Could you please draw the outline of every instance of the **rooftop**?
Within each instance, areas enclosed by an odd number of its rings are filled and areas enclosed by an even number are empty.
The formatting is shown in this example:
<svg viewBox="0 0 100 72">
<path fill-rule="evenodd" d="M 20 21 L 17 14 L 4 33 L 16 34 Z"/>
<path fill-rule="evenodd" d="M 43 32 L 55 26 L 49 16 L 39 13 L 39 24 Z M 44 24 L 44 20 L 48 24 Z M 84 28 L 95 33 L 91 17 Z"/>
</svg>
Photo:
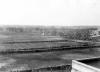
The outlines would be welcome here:
<svg viewBox="0 0 100 72">
<path fill-rule="evenodd" d="M 94 57 L 92 58 L 87 58 L 83 59 L 75 60 L 72 61 L 72 72 L 79 72 L 77 71 L 82 72 L 100 72 L 100 57 Z"/>
</svg>

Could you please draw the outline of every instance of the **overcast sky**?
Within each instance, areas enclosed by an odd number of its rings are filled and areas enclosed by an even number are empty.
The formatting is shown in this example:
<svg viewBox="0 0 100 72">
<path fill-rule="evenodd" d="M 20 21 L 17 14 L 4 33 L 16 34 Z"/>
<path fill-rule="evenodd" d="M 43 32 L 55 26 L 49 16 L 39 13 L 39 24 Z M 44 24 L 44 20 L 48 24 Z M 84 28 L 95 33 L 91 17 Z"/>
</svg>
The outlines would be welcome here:
<svg viewBox="0 0 100 72">
<path fill-rule="evenodd" d="M 21 24 L 26 25 L 38 25 L 55 26 L 71 26 L 75 25 L 73 26 L 79 25 L 77 26 L 82 25 L 99 25 L 100 27 L 100 0 L 0 0 L 0 24 L 3 25 L 23 25 Z"/>
</svg>

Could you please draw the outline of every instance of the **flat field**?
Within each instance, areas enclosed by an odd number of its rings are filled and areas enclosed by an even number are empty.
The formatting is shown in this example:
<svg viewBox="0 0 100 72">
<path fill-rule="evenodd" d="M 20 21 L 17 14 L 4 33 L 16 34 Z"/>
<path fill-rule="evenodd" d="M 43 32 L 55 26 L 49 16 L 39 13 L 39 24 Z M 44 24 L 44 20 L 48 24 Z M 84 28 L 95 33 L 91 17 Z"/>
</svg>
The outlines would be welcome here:
<svg viewBox="0 0 100 72">
<path fill-rule="evenodd" d="M 94 54 L 90 54 L 88 50 L 81 50 L 83 51 L 79 50 L 81 51 L 77 50 L 72 50 L 74 51 L 60 51 L 52 52 L 36 53 L 32 53 L 16 54 L 4 54 L 6 55 L 1 54 L 0 57 L 0 61 L 1 65 L 0 63 L 1 67 L 0 65 L 0 71 L 18 70 L 22 69 L 26 69 L 33 68 L 31 69 L 37 68 L 51 66 L 53 66 L 65 64 L 71 64 L 71 60 L 73 59 L 77 59 L 84 58 L 92 57 L 96 56 Z M 64 39 L 56 36 L 44 36 L 29 34 L 1 34 L 0 39 L 0 50 L 6 49 L 19 48 L 26 48 L 33 47 L 33 48 L 37 47 L 35 48 L 40 47 L 46 47 L 55 46 L 68 45 L 66 46 L 70 45 L 68 46 L 74 45 L 72 46 L 78 45 L 78 43 L 72 42 L 55 42 L 39 43 L 28 43 L 12 44 L 2 44 L 2 42 L 23 41 L 39 41 L 46 40 L 44 41 L 49 40 L 62 40 Z"/>
<path fill-rule="evenodd" d="M 26 69 L 30 69 L 31 67 L 31 69 L 44 67 L 53 66 L 67 64 L 71 64 L 71 60 L 73 59 L 77 59 L 84 58 L 94 57 L 96 55 L 90 54 L 87 52 L 86 52 L 87 50 L 85 52 L 85 53 L 81 53 L 80 51 L 80 53 L 73 51 L 62 51 L 50 52 L 38 53 L 34 53 L 20 54 L 14 54 L 0 55 L 0 62 L 6 65 L 2 66 L 0 70 L 2 71 L 17 70 Z"/>
<path fill-rule="evenodd" d="M 20 42 L 23 41 L 39 41 L 52 40 L 60 40 L 64 39 L 57 36 L 45 36 L 41 35 L 27 34 L 23 33 L 21 34 L 0 34 L 0 42 L 7 42 L 20 41 Z"/>
<path fill-rule="evenodd" d="M 56 36 L 45 36 L 41 35 L 27 34 L 1 34 L 0 37 L 0 48 L 1 46 L 0 50 L 9 49 L 15 49 L 28 48 L 36 48 L 45 47 L 58 46 L 62 46 L 62 45 L 66 46 L 64 45 L 69 46 L 73 46 L 78 45 L 78 43 L 72 42 L 45 42 L 41 43 L 43 42 L 39 43 L 23 43 L 9 44 L 1 44 L 4 42 L 15 42 L 19 41 L 17 42 L 31 41 L 46 41 L 51 40 L 49 41 L 54 40 L 64 40 L 66 39 Z"/>
</svg>

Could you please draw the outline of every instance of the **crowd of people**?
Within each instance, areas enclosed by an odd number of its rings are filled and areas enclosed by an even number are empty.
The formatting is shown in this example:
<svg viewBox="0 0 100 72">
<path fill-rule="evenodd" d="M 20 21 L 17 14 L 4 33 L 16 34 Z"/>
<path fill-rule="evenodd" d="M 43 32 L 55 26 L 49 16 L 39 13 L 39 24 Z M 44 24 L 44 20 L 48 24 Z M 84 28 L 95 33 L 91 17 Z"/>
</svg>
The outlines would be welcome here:
<svg viewBox="0 0 100 72">
<path fill-rule="evenodd" d="M 44 72 L 49 71 L 47 72 L 60 71 L 61 70 L 62 72 L 62 70 L 67 72 L 71 72 L 72 67 L 70 66 L 72 65 L 59 65 L 61 66 L 48 67 L 35 69 L 31 70 L 33 69 L 26 70 L 22 70 L 18 71 L 20 70 L 14 71 L 10 71 L 13 72 Z"/>
<path fill-rule="evenodd" d="M 51 47 L 47 47 L 35 48 L 24 48 L 20 49 L 22 48 L 18 49 L 11 49 L 1 50 L 0 54 L 1 53 L 5 54 L 12 53 L 25 53 L 38 52 L 46 52 L 50 51 L 63 50 L 69 47 L 70 46 L 55 46 Z"/>
</svg>

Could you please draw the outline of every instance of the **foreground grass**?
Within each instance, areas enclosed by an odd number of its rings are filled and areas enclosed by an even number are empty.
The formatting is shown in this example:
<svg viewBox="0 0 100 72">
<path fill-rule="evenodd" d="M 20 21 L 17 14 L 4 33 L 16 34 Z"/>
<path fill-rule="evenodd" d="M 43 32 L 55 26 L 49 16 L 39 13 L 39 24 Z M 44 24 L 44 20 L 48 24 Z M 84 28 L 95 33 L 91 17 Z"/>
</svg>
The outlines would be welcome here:
<svg viewBox="0 0 100 72">
<path fill-rule="evenodd" d="M 84 58 L 94 57 L 96 55 L 88 53 L 88 50 L 85 50 L 85 53 L 83 50 L 83 53 L 80 53 L 76 51 L 64 51 L 50 52 L 40 53 L 36 53 L 32 54 L 34 53 L 24 54 L 12 54 L 14 55 L 10 54 L 6 55 L 0 55 L 2 56 L 0 60 L 0 62 L 6 63 L 7 64 L 0 69 L 1 70 L 6 70 L 4 71 L 9 70 L 11 70 L 16 69 L 14 70 L 19 69 L 27 69 L 31 68 L 31 69 L 44 67 L 53 66 L 67 64 L 71 64 L 71 62 L 73 59 L 77 59 Z"/>
</svg>

